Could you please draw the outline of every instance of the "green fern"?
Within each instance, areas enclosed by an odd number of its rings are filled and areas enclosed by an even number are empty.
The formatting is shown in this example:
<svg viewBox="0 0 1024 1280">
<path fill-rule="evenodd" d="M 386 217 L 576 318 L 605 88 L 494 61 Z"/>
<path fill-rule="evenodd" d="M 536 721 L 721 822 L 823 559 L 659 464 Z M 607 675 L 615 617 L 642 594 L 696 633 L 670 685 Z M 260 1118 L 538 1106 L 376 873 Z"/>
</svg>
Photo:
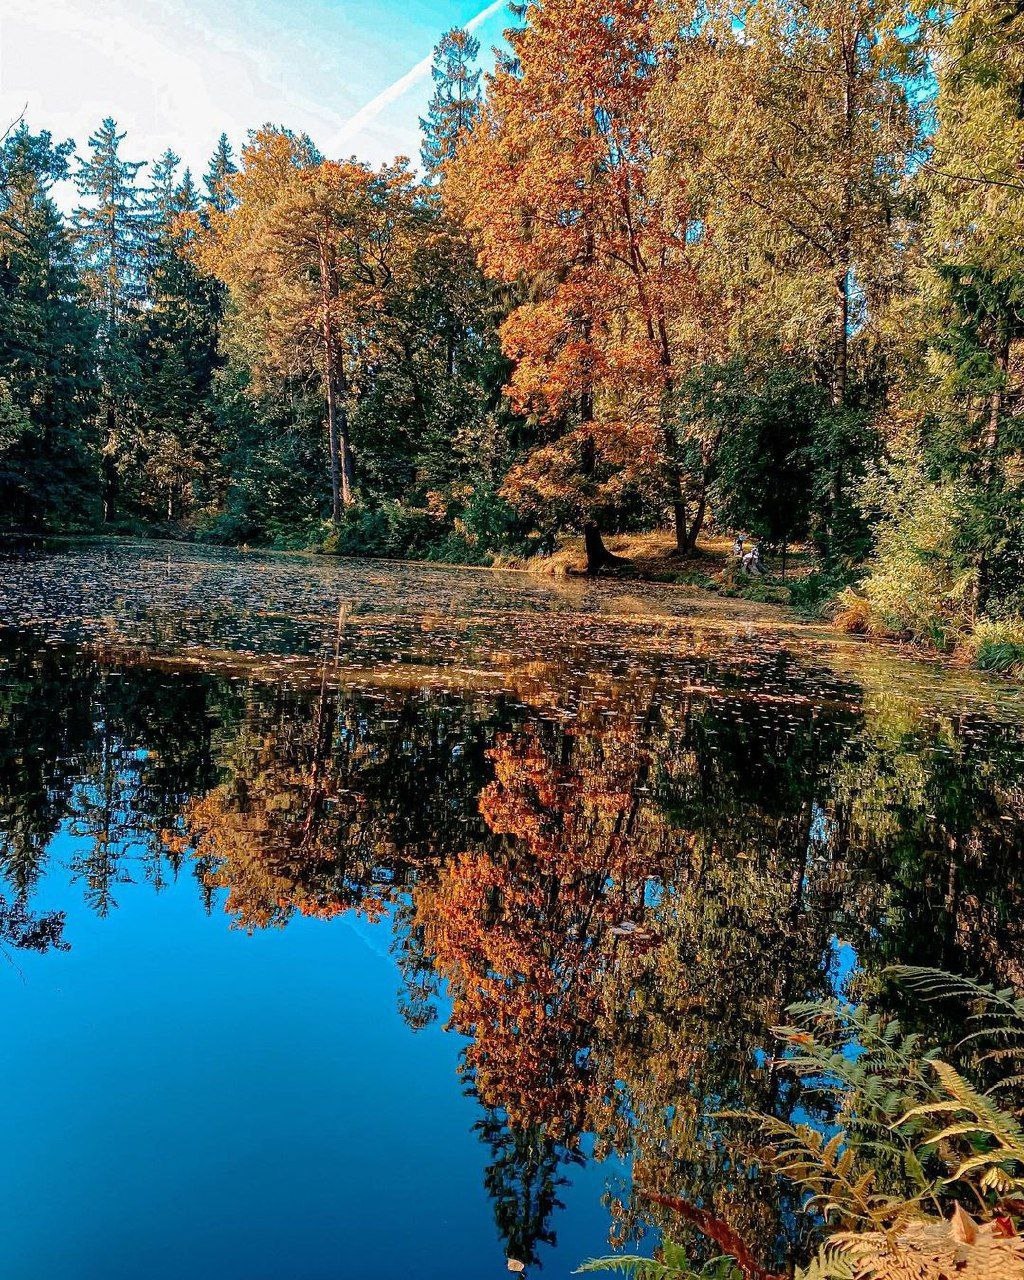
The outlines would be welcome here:
<svg viewBox="0 0 1024 1280">
<path fill-rule="evenodd" d="M 732 1259 L 724 1256 L 717 1257 L 697 1268 L 688 1259 L 683 1247 L 666 1239 L 661 1246 L 661 1260 L 629 1255 L 615 1255 L 589 1260 L 576 1269 L 576 1273 L 610 1272 L 627 1276 L 634 1280 L 742 1280 L 741 1273 Z"/>
<path fill-rule="evenodd" d="M 691 1280 L 695 1272 L 682 1270 L 644 1257 L 629 1255 L 613 1256 L 588 1260 L 575 1270 L 574 1274 L 601 1272 L 609 1272 L 627 1276 L 634 1280 Z"/>
<path fill-rule="evenodd" d="M 776 1030 L 784 1049 L 776 1064 L 796 1076 L 803 1087 L 802 1105 L 813 1112 L 816 1101 L 830 1120 L 830 1132 L 768 1115 L 727 1111 L 717 1116 L 736 1128 L 730 1141 L 743 1160 L 773 1171 L 803 1191 L 805 1208 L 849 1229 L 832 1235 L 793 1280 L 852 1280 L 856 1277 L 917 1277 L 934 1274 L 919 1268 L 937 1257 L 958 1259 L 966 1246 L 949 1225 L 965 1218 L 960 1200 L 969 1195 L 981 1210 L 980 1232 L 986 1245 L 969 1253 L 971 1276 L 1003 1276 L 1006 1263 L 1024 1253 L 1014 1229 L 1024 1191 L 1024 1124 L 995 1094 L 1024 1086 L 1024 1000 L 1008 989 L 1001 990 L 936 970 L 901 966 L 886 972 L 927 1001 L 958 999 L 968 1004 L 970 1030 L 957 1047 L 967 1051 L 963 1071 L 945 1060 L 918 1035 L 905 1032 L 895 1018 L 835 1000 L 790 1006 L 791 1023 Z M 661 1259 L 607 1258 L 587 1263 L 581 1271 L 614 1271 L 642 1280 L 733 1280 L 740 1275 L 727 1257 L 696 1271 L 679 1247 L 666 1242 Z M 986 1063 L 987 1090 L 970 1077 L 972 1066 Z M 1013 1219 L 1009 1235 L 986 1220 L 998 1214 L 996 1224 Z"/>
<path fill-rule="evenodd" d="M 910 966 L 892 966 L 885 971 L 902 985 L 927 1001 L 957 1000 L 970 1006 L 968 1020 L 972 1028 L 956 1047 L 977 1052 L 980 1062 L 1000 1064 L 1001 1077 L 992 1087 L 992 1092 L 1017 1090 L 1024 1084 L 1024 999 L 1011 988 L 998 988 L 933 968 Z"/>
<path fill-rule="evenodd" d="M 919 1035 L 905 1033 L 896 1019 L 836 1000 L 791 1006 L 794 1024 L 775 1029 L 785 1047 L 784 1066 L 795 1073 L 817 1096 L 832 1098 L 840 1107 L 839 1123 L 866 1136 L 885 1143 L 892 1120 L 934 1092 L 925 1067 L 935 1051 L 926 1049 Z"/>
<path fill-rule="evenodd" d="M 827 1240 L 806 1267 L 797 1270 L 794 1280 L 854 1280 L 855 1273 L 853 1264 L 847 1255 Z"/>
</svg>

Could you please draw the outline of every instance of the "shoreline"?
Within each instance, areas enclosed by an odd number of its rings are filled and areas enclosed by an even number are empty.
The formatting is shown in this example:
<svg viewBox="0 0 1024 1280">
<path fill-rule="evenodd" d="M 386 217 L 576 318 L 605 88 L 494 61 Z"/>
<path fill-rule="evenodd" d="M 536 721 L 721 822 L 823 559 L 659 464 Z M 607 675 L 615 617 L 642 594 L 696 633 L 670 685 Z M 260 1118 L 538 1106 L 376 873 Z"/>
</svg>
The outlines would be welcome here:
<svg viewBox="0 0 1024 1280">
<path fill-rule="evenodd" d="M 39 545 L 12 554 L 60 552 L 78 547 L 108 544 L 140 548 L 179 548 L 201 554 L 256 557 L 278 560 L 292 559 L 316 565 L 380 565 L 395 568 L 513 576 L 530 582 L 590 587 L 653 588 L 699 599 L 706 604 L 721 603 L 724 623 L 733 605 L 757 611 L 759 620 L 787 630 L 816 633 L 815 642 L 876 652 L 994 678 L 1000 685 L 1021 683 L 1009 673 L 983 671 L 973 665 L 966 649 L 949 652 L 897 638 L 844 631 L 825 618 L 782 599 L 765 599 L 683 577 L 682 572 L 669 577 L 644 570 L 653 561 L 645 556 L 592 576 L 567 564 L 574 551 L 564 548 L 539 563 L 472 564 L 417 557 L 400 558 L 371 555 L 342 555 L 310 549 L 288 549 L 243 545 L 236 546 L 160 536 L 150 537 L 129 533 L 40 534 Z M 722 563 L 724 554 L 711 548 L 679 562 L 697 571 L 701 563 L 710 569 Z M 610 536 L 609 545 L 620 547 L 634 535 Z M 755 580 L 771 590 L 781 585 L 767 575 Z"/>
</svg>

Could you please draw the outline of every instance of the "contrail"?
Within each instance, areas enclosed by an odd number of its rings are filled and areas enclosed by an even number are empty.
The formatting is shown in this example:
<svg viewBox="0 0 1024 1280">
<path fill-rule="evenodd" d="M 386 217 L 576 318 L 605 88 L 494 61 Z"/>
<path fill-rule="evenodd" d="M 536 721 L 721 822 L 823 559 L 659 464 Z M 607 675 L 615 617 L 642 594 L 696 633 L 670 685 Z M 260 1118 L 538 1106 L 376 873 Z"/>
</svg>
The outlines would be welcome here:
<svg viewBox="0 0 1024 1280">
<path fill-rule="evenodd" d="M 332 142 L 331 153 L 338 154 L 349 140 L 377 118 L 388 106 L 398 100 L 407 92 L 430 75 L 433 58 L 432 52 L 410 70 L 383 90 L 346 121 Z M 466 24 L 464 29 L 472 32 L 505 6 L 509 0 L 494 0 Z"/>
</svg>

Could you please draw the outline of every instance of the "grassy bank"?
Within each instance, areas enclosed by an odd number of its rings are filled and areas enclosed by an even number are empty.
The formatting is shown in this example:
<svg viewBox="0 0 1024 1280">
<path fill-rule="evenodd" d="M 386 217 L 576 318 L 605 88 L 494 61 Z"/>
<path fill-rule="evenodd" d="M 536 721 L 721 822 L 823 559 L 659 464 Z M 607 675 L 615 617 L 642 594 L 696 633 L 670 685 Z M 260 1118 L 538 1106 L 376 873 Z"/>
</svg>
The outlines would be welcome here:
<svg viewBox="0 0 1024 1280">
<path fill-rule="evenodd" d="M 608 550 L 623 562 L 603 571 L 602 577 L 693 586 L 727 596 L 779 604 L 792 604 L 808 612 L 816 612 L 811 603 L 818 566 L 817 556 L 805 546 L 787 550 L 784 572 L 781 555 L 763 556 L 761 576 L 748 576 L 742 571 L 733 554 L 733 536 L 714 536 L 700 539 L 694 552 L 686 557 L 677 555 L 672 535 L 664 531 L 615 535 L 605 539 Z M 553 576 L 584 575 L 586 566 L 580 539 L 562 539 L 550 556 L 535 555 L 519 563 L 530 572 Z"/>
</svg>

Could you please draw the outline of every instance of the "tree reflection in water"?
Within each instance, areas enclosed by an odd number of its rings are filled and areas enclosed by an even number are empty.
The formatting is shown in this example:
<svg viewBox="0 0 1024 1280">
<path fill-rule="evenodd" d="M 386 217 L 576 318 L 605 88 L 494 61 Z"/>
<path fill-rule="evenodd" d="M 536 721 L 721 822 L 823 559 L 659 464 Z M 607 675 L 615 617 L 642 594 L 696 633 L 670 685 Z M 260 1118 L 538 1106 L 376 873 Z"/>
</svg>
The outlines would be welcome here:
<svg viewBox="0 0 1024 1280">
<path fill-rule="evenodd" d="M 638 1189 L 686 1195 L 713 1210 L 779 1261 L 799 1247 L 803 1220 L 780 1187 L 730 1163 L 707 1116 L 724 1108 L 793 1113 L 800 1093 L 765 1052 L 788 1003 L 833 991 L 852 950 L 859 959 L 858 990 L 883 991 L 880 970 L 896 958 L 1023 986 L 1024 747 L 1019 730 L 975 713 L 956 714 L 815 673 L 814 684 L 781 652 L 756 671 L 706 654 L 681 664 L 660 657 L 644 673 L 582 672 L 543 663 L 525 667 L 504 695 L 387 687 L 354 689 L 190 673 L 5 640 L 0 671 L 0 947 L 63 947 L 63 918 L 38 900 L 54 836 L 64 826 L 81 836 L 69 872 L 97 913 L 113 910 L 122 881 L 192 875 L 207 905 L 248 930 L 285 926 L 295 915 L 390 917 L 402 985 L 398 1005 L 413 1030 L 450 1008 L 450 1026 L 467 1038 L 460 1070 L 482 1107 L 478 1130 L 491 1155 L 485 1180 L 508 1256 L 530 1264 L 554 1237 L 564 1172 L 584 1159 L 616 1153 L 631 1160 L 634 1194 L 610 1200 L 613 1238 L 623 1239 L 660 1220 Z"/>
</svg>

